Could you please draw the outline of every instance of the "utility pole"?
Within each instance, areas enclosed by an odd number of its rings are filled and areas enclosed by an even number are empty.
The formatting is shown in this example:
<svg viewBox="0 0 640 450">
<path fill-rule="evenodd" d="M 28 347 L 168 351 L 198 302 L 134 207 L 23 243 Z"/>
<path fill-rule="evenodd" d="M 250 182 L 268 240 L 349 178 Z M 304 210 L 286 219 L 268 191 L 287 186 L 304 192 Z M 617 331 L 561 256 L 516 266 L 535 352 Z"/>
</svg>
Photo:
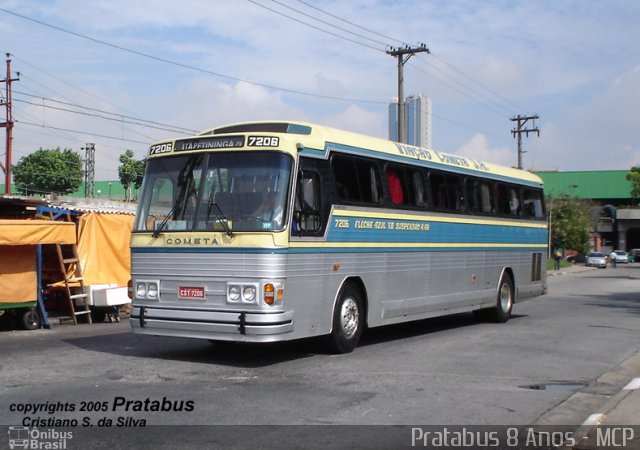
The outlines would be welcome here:
<svg viewBox="0 0 640 450">
<path fill-rule="evenodd" d="M 405 111 L 404 90 L 403 86 L 404 82 L 403 77 L 403 68 L 405 63 L 416 53 L 423 52 L 430 53 L 429 49 L 426 46 L 426 44 L 421 44 L 417 47 L 409 47 L 409 46 L 394 48 L 393 47 L 386 51 L 386 53 L 397 58 L 398 62 L 398 102 L 397 106 L 398 130 L 398 142 L 403 143 L 407 143 L 407 136 L 405 120 Z"/>
<path fill-rule="evenodd" d="M 6 154 L 4 167 L 0 162 L 0 166 L 5 174 L 5 194 L 11 194 L 11 179 L 12 139 L 13 141 L 12 132 L 14 123 L 12 113 L 12 89 L 11 82 L 20 80 L 17 78 L 11 79 L 11 54 L 6 52 L 7 61 L 6 78 L 0 81 L 6 83 L 6 97 L 4 101 L 6 112 L 6 122 L 0 123 L 0 127 L 6 128 Z M 18 71 L 17 75 L 20 75 Z"/>
<path fill-rule="evenodd" d="M 95 143 L 87 143 L 83 149 L 85 150 L 85 198 L 93 198 L 94 196 L 95 163 Z"/>
<path fill-rule="evenodd" d="M 518 116 L 512 118 L 509 120 L 517 122 L 517 126 L 511 132 L 515 138 L 517 134 L 517 168 L 522 170 L 522 155 L 524 152 L 522 149 L 522 134 L 525 133 L 527 137 L 531 133 L 535 132 L 539 137 L 540 131 L 535 125 L 535 120 L 540 118 L 538 115 L 530 116 L 522 116 L 518 115 Z M 530 119 L 534 128 L 527 129 L 523 128 Z"/>
</svg>

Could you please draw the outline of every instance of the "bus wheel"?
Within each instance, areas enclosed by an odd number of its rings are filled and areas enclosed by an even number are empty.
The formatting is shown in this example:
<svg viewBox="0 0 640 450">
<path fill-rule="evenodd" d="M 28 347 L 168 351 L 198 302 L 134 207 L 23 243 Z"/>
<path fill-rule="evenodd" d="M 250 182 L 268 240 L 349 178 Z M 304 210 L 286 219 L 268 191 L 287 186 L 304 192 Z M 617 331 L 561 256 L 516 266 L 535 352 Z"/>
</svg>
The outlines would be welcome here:
<svg viewBox="0 0 640 450">
<path fill-rule="evenodd" d="M 41 327 L 42 321 L 40 314 L 36 308 L 30 308 L 23 311 L 20 316 L 20 322 L 22 326 L 25 330 L 33 330 L 37 329 Z"/>
<path fill-rule="evenodd" d="M 498 323 L 504 323 L 509 319 L 513 307 L 514 299 L 514 293 L 513 284 L 509 275 L 505 274 L 500 281 L 497 298 L 496 306 L 488 311 L 488 318 L 492 321 Z"/>
<path fill-rule="evenodd" d="M 335 307 L 333 314 L 332 330 L 328 338 L 328 346 L 329 350 L 335 353 L 348 353 L 353 351 L 358 344 L 362 333 L 364 320 L 362 302 L 360 291 L 353 284 L 346 284 L 342 289 Z"/>
</svg>

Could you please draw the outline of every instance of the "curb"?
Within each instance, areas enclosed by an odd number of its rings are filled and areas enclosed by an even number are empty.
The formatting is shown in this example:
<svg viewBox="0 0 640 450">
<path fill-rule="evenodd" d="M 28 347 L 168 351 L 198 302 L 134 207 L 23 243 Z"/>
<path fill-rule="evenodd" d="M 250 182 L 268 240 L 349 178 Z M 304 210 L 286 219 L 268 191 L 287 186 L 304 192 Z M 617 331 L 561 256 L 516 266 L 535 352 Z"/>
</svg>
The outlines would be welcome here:
<svg viewBox="0 0 640 450">
<path fill-rule="evenodd" d="M 591 382 L 587 388 L 576 392 L 538 418 L 531 426 L 569 427 L 571 431 L 571 441 L 559 446 L 562 450 L 591 450 L 600 449 L 598 438 L 606 435 L 614 430 L 619 433 L 625 428 L 634 430 L 634 435 L 624 448 L 630 450 L 640 450 L 640 349 L 636 349 L 633 353 L 608 371 L 603 373 Z"/>
<path fill-rule="evenodd" d="M 605 422 L 607 417 L 628 397 L 637 391 L 624 388 L 614 395 L 600 408 L 601 412 L 592 414 L 573 434 L 576 444 L 571 448 L 575 450 L 585 450 L 598 448 L 597 440 L 594 436 L 599 426 L 608 426 Z M 616 426 L 621 426 L 627 424 L 616 424 Z"/>
</svg>

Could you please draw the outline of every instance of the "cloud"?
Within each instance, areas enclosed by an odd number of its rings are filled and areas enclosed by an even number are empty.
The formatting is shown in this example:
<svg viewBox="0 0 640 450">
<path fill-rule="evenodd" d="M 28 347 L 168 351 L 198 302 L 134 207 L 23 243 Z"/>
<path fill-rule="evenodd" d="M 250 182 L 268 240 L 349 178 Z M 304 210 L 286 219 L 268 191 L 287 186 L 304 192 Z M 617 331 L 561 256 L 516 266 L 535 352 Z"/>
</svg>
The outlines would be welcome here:
<svg viewBox="0 0 640 450">
<path fill-rule="evenodd" d="M 504 147 L 491 147 L 487 138 L 484 134 L 479 133 L 474 135 L 471 139 L 459 148 L 454 153 L 458 155 L 467 157 L 471 159 L 493 163 L 502 165 L 512 167 L 517 165 L 517 154 L 516 150 Z"/>
<path fill-rule="evenodd" d="M 382 138 L 386 139 L 388 134 L 387 119 L 385 114 L 374 112 L 370 112 L 356 105 L 349 105 L 338 113 L 330 116 L 319 118 L 320 123 L 336 128 Z"/>
<path fill-rule="evenodd" d="M 615 76 L 605 88 L 584 99 L 581 103 L 563 109 L 561 114 L 556 115 L 555 120 L 542 123 L 540 139 L 530 140 L 531 155 L 535 155 L 536 161 L 552 161 L 559 170 L 602 170 L 625 169 L 640 163 L 640 134 L 638 130 L 638 117 L 640 117 L 640 66 L 636 66 Z"/>
</svg>

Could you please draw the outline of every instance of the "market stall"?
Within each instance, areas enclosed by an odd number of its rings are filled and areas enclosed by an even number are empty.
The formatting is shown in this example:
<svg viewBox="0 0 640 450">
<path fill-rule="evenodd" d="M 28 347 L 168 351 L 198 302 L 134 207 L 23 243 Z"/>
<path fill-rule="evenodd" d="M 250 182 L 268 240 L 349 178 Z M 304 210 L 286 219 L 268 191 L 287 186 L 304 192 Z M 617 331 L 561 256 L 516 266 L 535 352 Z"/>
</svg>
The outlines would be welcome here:
<svg viewBox="0 0 640 450">
<path fill-rule="evenodd" d="M 40 295 L 39 283 L 38 257 L 39 245 L 46 244 L 76 244 L 76 231 L 74 223 L 43 220 L 8 220 L 0 219 L 0 313 L 4 314 L 13 313 L 17 314 L 19 322 L 25 329 L 34 329 L 40 327 L 44 311 Z"/>
</svg>

